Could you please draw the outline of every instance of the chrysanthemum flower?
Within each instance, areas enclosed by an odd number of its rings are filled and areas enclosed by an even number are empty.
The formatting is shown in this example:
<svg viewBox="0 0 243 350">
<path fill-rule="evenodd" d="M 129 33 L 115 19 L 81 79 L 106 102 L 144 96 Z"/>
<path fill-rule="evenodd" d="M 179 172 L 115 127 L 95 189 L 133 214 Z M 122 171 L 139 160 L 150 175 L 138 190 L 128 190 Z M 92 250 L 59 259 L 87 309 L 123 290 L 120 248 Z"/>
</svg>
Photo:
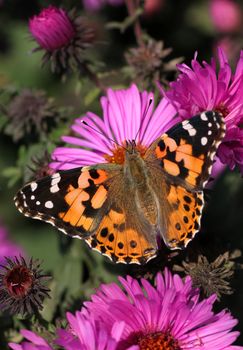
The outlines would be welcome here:
<svg viewBox="0 0 243 350">
<path fill-rule="evenodd" d="M 8 344 L 11 349 L 16 350 L 53 350 L 53 349 L 41 336 L 37 335 L 33 332 L 28 330 L 21 330 L 20 332 L 22 336 L 28 340 L 29 341 L 24 341 L 20 344 L 10 343 Z"/>
<path fill-rule="evenodd" d="M 1 241 L 0 248 L 0 263 L 1 265 L 4 261 L 6 256 L 11 257 L 22 255 L 24 255 L 23 249 L 19 246 L 11 241 L 9 238 L 8 233 L 4 226 L 1 225 L 1 222 L 0 225 L 0 243 Z"/>
<path fill-rule="evenodd" d="M 243 119 L 243 50 L 236 68 L 235 74 L 233 75 L 226 56 L 222 49 L 218 48 L 218 53 L 219 69 L 217 73 L 215 60 L 213 58 L 210 64 L 204 61 L 202 65 L 197 61 L 197 54 L 192 61 L 192 69 L 185 64 L 177 65 L 180 72 L 177 80 L 170 84 L 170 88 L 167 92 L 163 92 L 167 98 L 175 107 L 182 118 L 187 119 L 200 112 L 207 110 L 214 110 L 222 113 L 225 118 L 226 128 L 226 135 L 218 150 L 217 154 L 223 164 L 227 164 L 232 170 L 237 164 L 243 173 L 243 131 L 242 127 Z"/>
<path fill-rule="evenodd" d="M 81 349 L 79 350 L 116 350 L 119 341 L 124 327 L 124 323 L 119 321 L 113 324 L 109 333 L 105 327 L 100 323 L 96 321 L 89 315 L 87 317 L 81 312 L 76 312 L 76 314 L 67 313 L 67 319 L 69 323 L 69 326 L 67 330 L 62 329 L 58 330 L 58 338 L 55 342 L 65 350 Z"/>
<path fill-rule="evenodd" d="M 80 69 L 80 65 L 87 59 L 84 56 L 84 50 L 92 44 L 94 40 L 94 29 L 82 18 L 77 16 L 73 13 L 68 14 L 65 10 L 50 5 L 49 7 L 42 10 L 40 14 L 32 17 L 29 21 L 29 28 L 30 32 L 39 45 L 40 48 L 46 51 L 43 57 L 43 61 L 44 65 L 47 61 L 51 60 L 53 71 L 62 72 L 72 69 L 72 65 L 74 65 Z"/>
<path fill-rule="evenodd" d="M 123 289 L 115 283 L 101 286 L 99 290 L 91 298 L 91 302 L 86 302 L 85 307 L 82 312 L 93 317 L 98 321 L 100 321 L 103 327 L 110 331 L 116 322 L 124 322 L 124 329 L 116 350 L 122 350 L 130 348 L 133 350 L 182 350 L 186 349 L 201 350 L 224 350 L 243 349 L 243 347 L 231 346 L 240 333 L 231 329 L 237 324 L 237 320 L 233 319 L 229 312 L 225 311 L 215 314 L 212 309 L 216 296 L 214 295 L 202 301 L 199 300 L 199 291 L 193 288 L 191 278 L 187 277 L 184 283 L 178 275 L 172 275 L 167 269 L 163 274 L 159 273 L 156 277 L 156 287 L 154 287 L 145 279 L 141 279 L 141 286 L 135 278 L 127 277 L 126 279 L 120 278 Z"/>
<path fill-rule="evenodd" d="M 31 258 L 27 264 L 26 260 L 22 257 L 18 258 L 16 257 L 12 259 L 5 257 L 5 263 L 1 265 L 0 272 L 0 309 L 5 310 L 12 314 L 16 314 L 19 313 L 23 315 L 27 313 L 30 314 L 39 309 L 43 308 L 42 304 L 45 297 L 49 297 L 49 289 L 45 285 L 46 281 L 51 277 L 43 274 L 38 260 L 34 260 Z"/>
<path fill-rule="evenodd" d="M 91 112 L 88 112 L 85 117 L 81 117 L 76 119 L 72 129 L 78 136 L 66 136 L 61 139 L 66 142 L 76 147 L 59 147 L 53 152 L 52 157 L 54 161 L 51 166 L 56 169 L 68 169 L 86 165 L 109 162 L 122 164 L 124 160 L 124 149 L 122 146 L 126 140 L 131 140 L 136 138 L 137 149 L 143 154 L 148 146 L 158 137 L 169 128 L 179 121 L 175 116 L 175 108 L 164 98 L 153 112 L 154 103 L 153 101 L 154 97 L 152 93 L 145 92 L 139 92 L 137 86 L 133 85 L 125 90 L 120 90 L 114 91 L 108 88 L 107 97 L 101 97 L 101 103 L 103 111 L 103 119 Z M 86 126 L 83 121 L 90 125 Z"/>
</svg>

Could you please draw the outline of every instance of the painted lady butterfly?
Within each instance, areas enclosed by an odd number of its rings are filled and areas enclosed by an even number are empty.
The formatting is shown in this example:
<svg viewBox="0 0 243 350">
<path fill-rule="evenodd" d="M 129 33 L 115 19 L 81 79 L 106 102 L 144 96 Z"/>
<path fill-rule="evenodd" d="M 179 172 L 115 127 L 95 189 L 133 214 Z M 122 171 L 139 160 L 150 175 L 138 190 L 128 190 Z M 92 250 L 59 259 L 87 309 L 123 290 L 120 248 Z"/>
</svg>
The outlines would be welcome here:
<svg viewBox="0 0 243 350">
<path fill-rule="evenodd" d="M 113 261 L 118 263 L 144 263 L 156 256 L 158 248 L 157 243 L 157 235 L 161 235 L 166 245 L 171 249 L 183 249 L 199 230 L 204 201 L 203 196 L 203 186 L 207 183 L 211 170 L 215 153 L 225 134 L 225 126 L 223 118 L 220 114 L 212 112 L 205 112 L 170 128 L 168 132 L 152 143 L 144 155 L 141 155 L 134 141 L 127 142 L 124 164 L 101 164 L 58 172 L 53 175 L 25 185 L 16 195 L 15 202 L 18 209 L 25 215 L 48 222 L 70 236 L 83 239 L 94 249 L 109 257 Z"/>
</svg>

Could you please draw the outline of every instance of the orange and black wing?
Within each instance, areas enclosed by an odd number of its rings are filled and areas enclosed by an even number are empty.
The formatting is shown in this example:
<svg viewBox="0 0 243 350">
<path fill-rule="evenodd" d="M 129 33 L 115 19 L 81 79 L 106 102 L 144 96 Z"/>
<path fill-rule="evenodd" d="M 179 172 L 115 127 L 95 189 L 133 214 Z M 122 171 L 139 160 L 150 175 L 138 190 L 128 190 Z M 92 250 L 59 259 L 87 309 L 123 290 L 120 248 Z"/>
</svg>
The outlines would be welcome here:
<svg viewBox="0 0 243 350">
<path fill-rule="evenodd" d="M 219 114 L 214 112 L 204 112 L 171 128 L 168 132 L 154 142 L 148 151 L 145 160 L 151 165 L 150 167 L 153 177 L 157 177 L 155 191 L 159 194 L 160 210 L 158 227 L 161 233 L 167 246 L 172 249 L 181 248 L 185 247 L 188 243 L 200 229 L 200 223 L 204 201 L 203 196 L 203 189 L 209 178 L 214 159 L 215 153 L 225 134 L 225 126 L 223 117 Z M 163 190 L 161 194 L 161 186 L 163 186 Z"/>
<path fill-rule="evenodd" d="M 20 212 L 29 217 L 47 222 L 55 226 L 60 230 L 69 235 L 81 238 L 89 237 L 97 228 L 104 214 L 108 209 L 108 204 L 107 200 L 109 185 L 109 177 L 108 172 L 104 169 L 86 168 L 79 168 L 63 171 L 59 171 L 51 176 L 45 177 L 39 180 L 31 182 L 23 187 L 17 194 L 15 198 L 15 203 Z"/>
<path fill-rule="evenodd" d="M 215 112 L 204 112 L 190 119 L 176 125 L 154 142 L 148 151 L 147 159 L 157 159 L 157 162 L 165 174 L 170 177 L 171 181 L 179 182 L 193 189 L 202 189 L 209 179 L 213 163 L 214 158 L 217 148 L 223 139 L 225 134 L 225 123 L 222 115 Z"/>
<path fill-rule="evenodd" d="M 135 225 L 135 222 L 139 222 L 139 218 L 134 219 L 133 225 L 128 225 L 128 215 L 125 204 L 124 195 L 123 180 L 119 166 L 115 166 L 104 164 L 103 166 L 79 168 L 70 170 L 57 172 L 51 176 L 32 182 L 23 187 L 17 194 L 15 198 L 15 203 L 20 212 L 29 217 L 47 222 L 53 225 L 66 234 L 85 240 L 89 245 L 93 249 L 108 257 L 115 262 L 128 263 L 144 263 L 156 255 L 157 249 L 157 245 L 149 239 L 146 229 L 140 230 L 139 224 Z"/>
</svg>

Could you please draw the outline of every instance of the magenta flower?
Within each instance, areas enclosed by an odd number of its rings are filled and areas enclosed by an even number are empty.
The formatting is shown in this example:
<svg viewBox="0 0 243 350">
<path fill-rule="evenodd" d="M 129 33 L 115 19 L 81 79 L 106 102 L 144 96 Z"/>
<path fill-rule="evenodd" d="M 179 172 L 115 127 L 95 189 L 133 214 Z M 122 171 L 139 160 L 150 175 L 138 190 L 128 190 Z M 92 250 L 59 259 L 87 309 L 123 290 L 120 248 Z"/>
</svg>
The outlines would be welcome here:
<svg viewBox="0 0 243 350">
<path fill-rule="evenodd" d="M 57 338 L 54 342 L 62 349 L 69 350 L 116 350 L 119 339 L 120 340 L 124 327 L 124 322 L 117 322 L 113 325 L 110 334 L 103 325 L 93 319 L 91 316 L 87 317 L 81 312 L 76 312 L 75 316 L 70 313 L 67 313 L 68 326 L 66 330 L 60 328 L 57 332 Z M 9 343 L 10 348 L 14 350 L 54 350 L 43 338 L 28 330 L 22 330 L 21 333 L 29 342 L 24 341 L 21 344 Z"/>
<path fill-rule="evenodd" d="M 124 0 L 83 0 L 83 4 L 86 9 L 90 11 L 95 11 L 100 9 L 105 5 L 107 4 L 113 6 L 118 6 L 124 3 Z"/>
<path fill-rule="evenodd" d="M 210 0 L 209 5 L 209 10 L 214 27 L 220 32 L 225 33 L 233 32 L 239 30 L 241 26 L 242 19 L 241 8 L 234 0 Z"/>
<path fill-rule="evenodd" d="M 4 226 L 3 227 L 0 223 L 0 264 L 4 263 L 5 261 L 5 257 L 13 257 L 23 255 L 21 256 L 25 255 L 22 248 L 10 240 L 8 233 Z"/>
<path fill-rule="evenodd" d="M 69 323 L 69 329 L 65 330 L 61 329 L 57 331 L 59 336 L 56 342 L 61 347 L 66 350 L 72 350 L 76 349 L 85 350 L 116 350 L 118 342 L 120 339 L 124 327 L 124 323 L 119 321 L 114 323 L 111 329 L 110 333 L 108 333 L 105 327 L 100 323 L 96 321 L 90 316 L 86 317 L 82 312 L 76 312 L 75 316 L 70 313 L 67 313 L 67 319 Z"/>
<path fill-rule="evenodd" d="M 95 39 L 95 28 L 82 17 L 76 15 L 75 11 L 72 11 L 68 14 L 65 10 L 50 5 L 49 7 L 42 10 L 40 14 L 31 18 L 29 21 L 29 29 L 33 37 L 39 45 L 39 49 L 44 49 L 44 54 L 42 58 L 43 65 L 44 65 L 51 60 L 51 71 L 63 74 L 76 70 L 83 72 L 82 66 L 87 58 L 83 52 L 92 45 Z"/>
<path fill-rule="evenodd" d="M 232 169 L 237 165 L 243 173 L 243 129 L 241 128 L 243 121 L 243 50 L 242 52 L 235 71 L 235 74 L 233 75 L 226 56 L 220 47 L 218 51 L 219 70 L 217 74 L 216 69 L 216 63 L 213 58 L 210 64 L 204 61 L 201 65 L 197 60 L 197 54 L 192 61 L 192 68 L 184 64 L 177 65 L 180 73 L 177 80 L 171 83 L 169 91 L 163 93 L 166 97 L 175 107 L 182 118 L 187 119 L 200 112 L 207 110 L 214 110 L 220 112 L 224 115 L 226 124 L 226 135 L 218 150 L 217 154 L 221 161 Z"/>
<path fill-rule="evenodd" d="M 125 279 L 119 278 L 123 288 L 121 288 L 115 283 L 101 286 L 97 293 L 91 297 L 91 301 L 86 303 L 81 313 L 94 317 L 105 328 L 110 332 L 116 322 L 124 322 L 124 328 L 116 350 L 133 349 L 131 350 L 152 349 L 178 349 L 182 350 L 186 349 L 201 350 L 224 350 L 243 349 L 243 347 L 231 346 L 240 333 L 231 329 L 238 323 L 226 310 L 216 314 L 211 309 L 216 298 L 215 294 L 208 298 L 202 301 L 199 300 L 199 291 L 193 288 L 190 277 L 186 278 L 185 282 L 177 275 L 173 275 L 167 270 L 162 274 L 158 273 L 156 277 L 156 287 L 154 287 L 145 279 L 141 279 L 141 286 L 136 279 L 129 277 Z"/>
<path fill-rule="evenodd" d="M 49 7 L 42 10 L 40 14 L 31 18 L 29 22 L 29 29 L 32 35 L 41 47 L 49 51 L 53 51 L 62 47 L 66 46 L 74 38 L 75 34 L 75 30 L 73 25 L 68 15 L 63 9 L 57 8 L 53 6 L 49 6 Z"/>
<path fill-rule="evenodd" d="M 199 290 L 193 288 L 190 276 L 183 281 L 178 275 L 173 275 L 166 269 L 163 274 L 158 273 L 156 277 L 156 287 L 152 286 L 147 280 L 141 278 L 141 284 L 136 280 L 130 277 L 120 279 L 122 288 L 115 283 L 104 285 L 91 297 L 91 301 L 86 303 L 82 310 L 73 315 L 67 312 L 68 325 L 66 329 L 60 329 L 56 332 L 58 336 L 55 342 L 61 349 L 70 350 L 142 350 L 146 349 L 195 350 L 243 350 L 241 346 L 231 346 L 240 333 L 231 330 L 238 322 L 225 310 L 217 314 L 212 311 L 213 302 L 217 299 L 214 295 L 202 301 L 199 300 Z M 10 347 L 15 350 L 53 350 L 44 340 L 30 331 L 22 330 L 21 334 L 32 343 L 24 342 L 18 345 L 10 343 Z"/>
<path fill-rule="evenodd" d="M 108 89 L 106 97 L 101 97 L 101 103 L 103 111 L 103 119 L 91 112 L 87 112 L 85 117 L 81 117 L 76 119 L 72 129 L 78 136 L 64 136 L 62 140 L 76 147 L 59 147 L 54 150 L 52 157 L 54 161 L 51 166 L 56 169 L 68 169 L 92 164 L 109 162 L 114 163 L 123 163 L 124 157 L 124 150 L 122 146 L 126 140 L 131 140 L 136 138 L 137 147 L 142 154 L 151 143 L 164 132 L 180 120 L 175 117 L 175 108 L 164 98 L 153 112 L 154 103 L 153 101 L 154 97 L 152 93 L 145 92 L 139 92 L 137 86 L 133 85 L 125 90 L 116 90 Z M 83 124 L 84 120 L 90 127 Z M 115 143 L 109 139 L 114 139 Z M 95 132 L 91 127 L 97 130 Z"/>
<path fill-rule="evenodd" d="M 41 337 L 37 335 L 33 332 L 28 330 L 21 330 L 20 332 L 22 336 L 28 340 L 29 341 L 25 341 L 20 344 L 10 343 L 8 344 L 11 349 L 16 350 L 53 350 L 53 348 Z"/>
</svg>

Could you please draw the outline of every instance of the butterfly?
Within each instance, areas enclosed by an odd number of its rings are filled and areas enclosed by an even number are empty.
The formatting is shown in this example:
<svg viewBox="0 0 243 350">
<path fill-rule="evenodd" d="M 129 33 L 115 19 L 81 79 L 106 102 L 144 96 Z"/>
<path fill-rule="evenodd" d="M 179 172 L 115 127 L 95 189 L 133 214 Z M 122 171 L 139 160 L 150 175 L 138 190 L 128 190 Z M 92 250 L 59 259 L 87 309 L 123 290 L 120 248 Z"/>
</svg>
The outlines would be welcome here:
<svg viewBox="0 0 243 350">
<path fill-rule="evenodd" d="M 68 170 L 59 171 L 50 176 L 28 183 L 16 194 L 15 203 L 20 212 L 27 216 L 48 222 L 70 236 L 82 239 L 93 249 L 101 253 L 117 263 L 132 263 L 143 264 L 156 256 L 158 251 L 158 237 L 161 236 L 167 247 L 171 249 L 183 249 L 193 238 L 200 228 L 200 223 L 204 202 L 203 189 L 209 178 L 216 151 L 225 134 L 225 126 L 223 116 L 216 112 L 209 111 L 197 115 L 174 126 L 167 132 L 153 142 L 143 155 L 139 151 L 135 141 L 126 141 L 124 164 L 105 163 Z"/>
</svg>

